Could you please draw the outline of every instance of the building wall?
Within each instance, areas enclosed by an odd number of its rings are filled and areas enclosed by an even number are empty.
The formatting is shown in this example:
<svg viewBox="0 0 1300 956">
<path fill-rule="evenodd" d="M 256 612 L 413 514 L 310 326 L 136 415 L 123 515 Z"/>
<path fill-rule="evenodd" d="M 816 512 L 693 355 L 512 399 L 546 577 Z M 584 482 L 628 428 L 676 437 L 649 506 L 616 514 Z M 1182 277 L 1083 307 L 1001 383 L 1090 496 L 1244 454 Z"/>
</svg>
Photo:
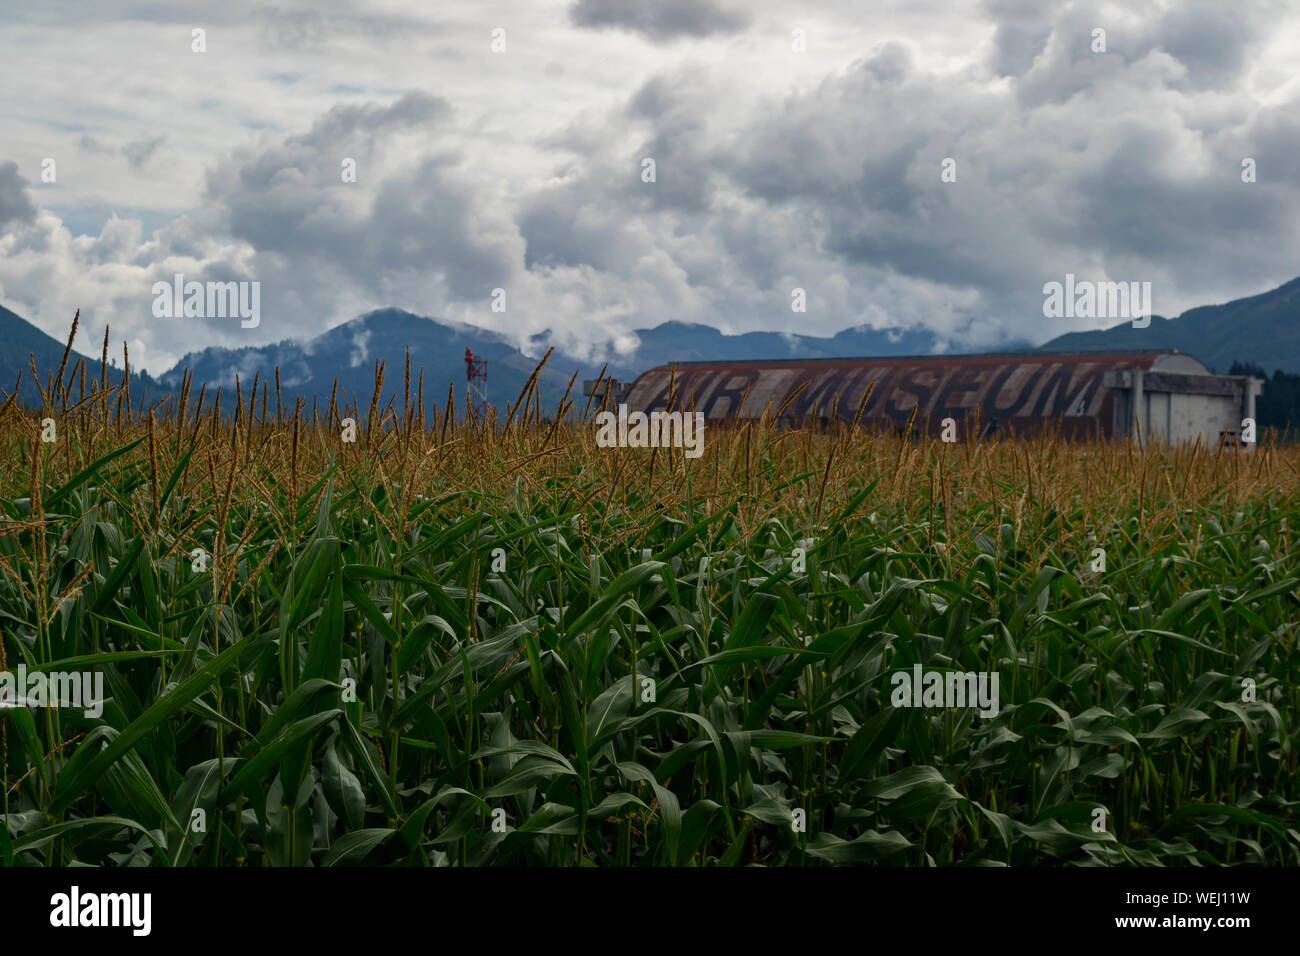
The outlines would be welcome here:
<svg viewBox="0 0 1300 956">
<path fill-rule="evenodd" d="M 1220 443 L 1225 432 L 1234 434 L 1240 431 L 1242 415 L 1239 401 L 1231 396 L 1148 391 L 1144 395 L 1143 433 L 1151 440 L 1174 443 L 1194 441 L 1199 436 L 1204 444 L 1213 447 Z"/>
<path fill-rule="evenodd" d="M 946 417 L 958 421 L 961 435 L 971 428 L 984 435 L 995 420 L 997 432 L 1033 435 L 1051 426 L 1070 438 L 1113 438 L 1128 435 L 1135 410 L 1134 391 L 1141 392 L 1142 432 L 1149 438 L 1216 441 L 1228 422 L 1240 428 L 1243 388 L 1239 379 L 1211 375 L 1197 359 L 1181 353 L 1118 353 L 1073 355 L 933 356 L 907 358 L 696 363 L 650 369 L 633 383 L 626 400 L 630 407 L 648 412 L 673 408 L 700 411 L 713 422 L 754 420 L 781 412 L 781 421 L 792 424 L 831 418 L 853 421 L 861 409 L 860 424 L 900 431 L 913 415 L 913 429 L 938 434 Z"/>
</svg>

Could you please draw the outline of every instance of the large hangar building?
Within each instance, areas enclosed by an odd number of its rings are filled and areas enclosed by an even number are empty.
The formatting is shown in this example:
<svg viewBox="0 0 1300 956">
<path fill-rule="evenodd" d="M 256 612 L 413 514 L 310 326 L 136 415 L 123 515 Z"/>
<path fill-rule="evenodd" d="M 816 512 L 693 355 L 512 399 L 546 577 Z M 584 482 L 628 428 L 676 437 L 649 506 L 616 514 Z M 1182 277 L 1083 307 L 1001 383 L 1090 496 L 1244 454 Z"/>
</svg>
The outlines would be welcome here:
<svg viewBox="0 0 1300 956">
<path fill-rule="evenodd" d="M 1170 351 L 1145 353 L 1031 353 L 843 359 L 802 359 L 723 362 L 690 362 L 652 368 L 638 377 L 625 394 L 630 409 L 648 412 L 667 409 L 671 388 L 675 393 L 673 409 L 702 411 L 709 422 L 756 420 L 779 413 L 783 424 L 806 424 L 835 417 L 870 427 L 903 430 L 911 419 L 914 430 L 939 435 L 945 417 L 984 436 L 994 434 L 1035 435 L 1052 426 L 1066 438 L 1118 440 L 1136 433 L 1145 441 L 1192 442 L 1198 437 L 1207 445 L 1236 444 L 1245 418 L 1255 418 L 1255 398 L 1262 390 L 1262 378 L 1216 375 L 1191 355 Z"/>
</svg>

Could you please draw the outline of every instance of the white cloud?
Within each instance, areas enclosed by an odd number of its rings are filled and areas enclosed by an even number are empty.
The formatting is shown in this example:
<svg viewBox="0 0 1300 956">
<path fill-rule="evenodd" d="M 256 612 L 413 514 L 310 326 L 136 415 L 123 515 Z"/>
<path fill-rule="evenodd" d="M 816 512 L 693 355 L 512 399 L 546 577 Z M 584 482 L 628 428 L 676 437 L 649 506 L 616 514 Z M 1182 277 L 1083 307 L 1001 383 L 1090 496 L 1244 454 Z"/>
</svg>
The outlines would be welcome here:
<svg viewBox="0 0 1300 956">
<path fill-rule="evenodd" d="M 497 5 L 345 0 L 218 7 L 205 3 L 102 2 L 70 26 L 71 0 L 51 0 L 10 16 L 23 29 L 0 32 L 0 58 L 12 83 L 0 112 L 0 285 L 5 303 L 58 337 L 80 307 L 85 342 L 98 343 L 106 323 L 131 342 L 132 363 L 158 373 L 190 349 L 308 337 L 373 308 L 392 306 L 524 337 L 549 328 L 558 344 L 591 356 L 627 347 L 633 329 L 669 320 L 704 322 L 732 332 L 760 329 L 828 334 L 849 326 L 927 325 L 958 350 L 1063 332 L 1041 318 L 1041 284 L 1065 273 L 1152 280 L 1161 313 L 1260 291 L 1293 276 L 1300 239 L 1291 211 L 1300 195 L 1296 11 L 1277 0 L 1213 3 L 887 0 L 865 19 L 855 0 L 648 5 L 565 0 Z M 150 285 L 179 271 L 195 278 L 262 281 L 262 326 L 154 320 Z M 809 312 L 791 316 L 790 289 L 806 288 Z M 1242 157 L 1258 160 L 1259 183 L 1240 182 Z M 939 162 L 956 158 L 958 182 L 940 183 Z M 340 182 L 343 158 L 357 159 L 358 183 Z M 1091 30 L 1107 29 L 1108 53 L 1091 52 Z M 509 312 L 490 311 L 491 291 L 506 288 Z M 42 159 L 57 159 L 58 182 L 41 182 Z M 206 29 L 208 53 L 190 51 L 193 28 Z M 657 183 L 640 181 L 643 157 L 656 159 Z M 491 52 L 491 30 L 506 29 L 507 52 Z M 805 30 L 807 53 L 791 51 L 791 30 Z"/>
</svg>

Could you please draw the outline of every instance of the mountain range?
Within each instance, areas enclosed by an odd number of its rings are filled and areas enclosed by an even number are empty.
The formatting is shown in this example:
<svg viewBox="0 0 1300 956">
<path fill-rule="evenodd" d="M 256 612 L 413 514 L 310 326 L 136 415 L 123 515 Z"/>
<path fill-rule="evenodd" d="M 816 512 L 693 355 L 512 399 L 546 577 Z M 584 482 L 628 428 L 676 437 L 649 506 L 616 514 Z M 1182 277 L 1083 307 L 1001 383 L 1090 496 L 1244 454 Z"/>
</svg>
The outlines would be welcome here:
<svg viewBox="0 0 1300 956">
<path fill-rule="evenodd" d="M 341 397 L 354 398 L 364 410 L 373 388 L 375 361 L 385 361 L 385 394 L 400 388 L 409 346 L 413 392 L 421 369 L 426 410 L 445 403 L 448 386 L 454 386 L 457 403 L 465 402 L 465 348 L 488 361 L 488 400 L 502 408 L 515 400 L 552 339 L 547 332 L 532 336 L 523 352 L 505 334 L 392 309 L 381 308 L 308 339 L 241 348 L 211 347 L 185 355 L 174 367 L 156 378 L 144 373 L 132 373 L 132 398 L 159 398 L 179 387 L 183 369 L 192 369 L 195 382 L 232 389 L 236 379 L 247 389 L 256 374 L 272 382 L 278 364 L 283 400 L 291 407 L 298 397 L 327 404 L 336 378 Z M 1037 347 L 1043 351 L 1180 350 L 1225 373 L 1233 362 L 1252 363 L 1269 371 L 1300 372 L 1300 281 L 1299 277 L 1271 291 L 1220 305 L 1193 308 L 1175 319 L 1153 316 L 1149 327 L 1139 329 L 1126 322 L 1104 330 L 1065 334 Z M 925 329 L 879 330 L 860 325 L 829 337 L 758 331 L 731 336 L 707 325 L 671 321 L 636 332 L 636 348 L 609 358 L 607 375 L 629 381 L 647 368 L 676 361 L 919 355 L 936 352 L 942 343 Z M 0 388 L 8 392 L 32 359 L 43 376 L 57 370 L 66 345 L 0 305 L 0 336 L 9 346 L 0 353 Z M 557 348 L 538 378 L 542 407 L 555 408 L 576 371 L 574 398 L 581 406 L 581 380 L 596 377 L 604 363 L 580 360 Z M 39 400 L 29 373 L 23 375 L 22 400 L 33 404 Z M 99 355 L 87 360 L 87 375 L 99 377 Z M 1008 342 L 1000 350 L 1032 349 L 1028 342 Z M 120 381 L 120 367 L 108 370 L 111 380 Z M 88 351 L 82 338 L 75 353 Z"/>
<path fill-rule="evenodd" d="M 384 395 L 401 388 L 408 346 L 411 358 L 411 390 L 415 393 L 421 368 L 426 413 L 444 405 L 451 384 L 459 406 L 464 403 L 466 374 L 464 358 L 466 347 L 488 362 L 488 400 L 502 408 L 516 400 L 551 342 L 548 332 L 531 337 L 525 354 L 505 335 L 476 327 L 419 316 L 396 308 L 372 311 L 305 341 L 290 340 L 238 349 L 211 347 L 184 355 L 173 367 L 155 378 L 143 373 L 132 373 L 132 402 L 147 397 L 158 398 L 179 388 L 185 368 L 194 372 L 194 382 L 233 389 L 237 377 L 242 389 L 249 389 L 255 375 L 272 382 L 279 367 L 282 400 L 291 407 L 298 397 L 327 404 L 337 378 L 340 404 L 355 399 L 364 412 L 373 389 L 376 360 L 385 362 Z M 574 375 L 573 396 L 582 405 L 582 379 L 594 379 L 607 364 L 607 376 L 630 381 L 647 368 L 676 361 L 796 357 L 804 358 L 926 354 L 939 347 L 939 339 L 927 330 L 875 330 L 865 327 L 847 329 L 831 337 L 763 332 L 729 335 L 703 324 L 667 322 L 652 329 L 638 330 L 636 350 L 601 361 L 583 360 L 556 349 L 539 376 L 539 398 L 544 409 L 555 409 Z M 31 353 L 42 376 L 57 370 L 66 346 L 7 309 L 0 308 L 0 336 L 8 336 L 18 347 L 0 357 L 0 388 L 10 389 Z M 23 376 L 22 399 L 30 404 L 40 401 L 29 374 Z M 99 376 L 99 357 L 87 360 L 88 374 Z M 109 368 L 110 380 L 121 380 L 119 366 Z"/>
</svg>

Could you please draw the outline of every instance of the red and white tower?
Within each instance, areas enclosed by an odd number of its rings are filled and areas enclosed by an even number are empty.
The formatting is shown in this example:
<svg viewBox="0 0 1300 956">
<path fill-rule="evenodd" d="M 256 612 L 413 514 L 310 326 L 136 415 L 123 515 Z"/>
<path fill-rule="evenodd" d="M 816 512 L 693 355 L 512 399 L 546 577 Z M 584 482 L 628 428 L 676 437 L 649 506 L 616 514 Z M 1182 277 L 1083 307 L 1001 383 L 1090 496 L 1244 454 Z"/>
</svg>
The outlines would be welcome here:
<svg viewBox="0 0 1300 956">
<path fill-rule="evenodd" d="M 472 349 L 467 347 L 464 358 L 467 366 L 467 385 L 469 401 L 473 415 L 478 416 L 486 414 L 487 408 L 487 360 L 474 357 Z"/>
</svg>

